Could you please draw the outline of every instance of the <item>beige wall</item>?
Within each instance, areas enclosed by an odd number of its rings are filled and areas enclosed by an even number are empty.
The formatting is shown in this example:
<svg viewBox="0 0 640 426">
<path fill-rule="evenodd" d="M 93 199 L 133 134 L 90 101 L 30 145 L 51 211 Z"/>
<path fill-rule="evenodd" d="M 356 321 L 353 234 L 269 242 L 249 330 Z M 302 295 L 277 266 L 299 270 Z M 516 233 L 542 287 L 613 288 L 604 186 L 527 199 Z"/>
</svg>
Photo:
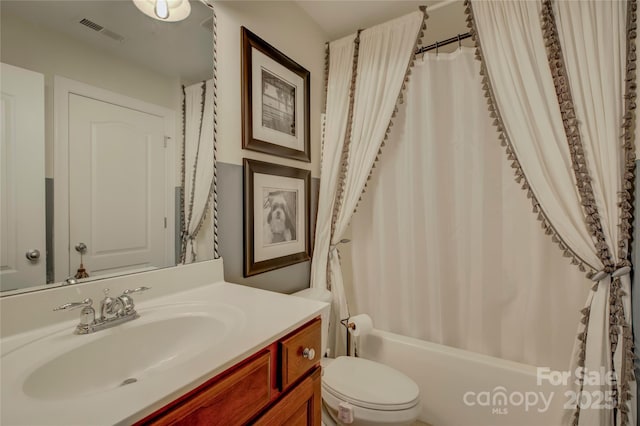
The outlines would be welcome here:
<svg viewBox="0 0 640 426">
<path fill-rule="evenodd" d="M 34 25 L 8 13 L 2 13 L 0 24 L 0 58 L 2 62 L 41 73 L 45 75 L 45 177 L 53 177 L 53 76 L 58 75 L 138 99 L 174 110 L 178 117 L 180 109 L 180 84 L 178 79 L 165 76 L 125 61 L 112 55 L 102 52 L 68 36 Z"/>
<path fill-rule="evenodd" d="M 466 17 L 464 13 L 464 2 L 462 0 L 429 12 L 428 13 L 429 17 L 426 22 L 427 26 L 423 40 L 424 45 L 431 45 L 437 41 L 441 41 L 469 31 L 466 25 Z M 438 51 L 445 52 L 452 52 L 457 48 L 457 44 L 455 43 L 444 47 Z M 470 38 L 462 42 L 463 46 L 474 46 Z"/>
<path fill-rule="evenodd" d="M 311 169 L 313 177 L 320 177 L 320 116 L 323 100 L 324 43 L 328 40 L 327 36 L 311 19 L 308 15 L 292 1 L 221 1 L 215 3 L 218 26 L 218 124 L 218 161 L 238 165 L 242 164 L 243 157 L 292 166 L 303 169 Z M 242 25 L 310 71 L 311 154 L 312 162 L 308 163 L 285 159 L 242 149 L 241 118 L 241 48 L 240 29 Z"/>
</svg>

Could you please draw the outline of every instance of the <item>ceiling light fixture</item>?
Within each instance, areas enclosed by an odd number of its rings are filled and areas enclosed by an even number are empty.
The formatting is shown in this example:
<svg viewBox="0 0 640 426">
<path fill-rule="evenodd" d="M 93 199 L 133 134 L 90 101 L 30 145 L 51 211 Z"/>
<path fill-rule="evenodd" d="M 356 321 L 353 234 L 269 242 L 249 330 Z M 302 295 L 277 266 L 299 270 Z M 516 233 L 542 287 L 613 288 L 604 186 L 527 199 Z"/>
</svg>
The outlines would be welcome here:
<svg viewBox="0 0 640 426">
<path fill-rule="evenodd" d="M 133 0 L 133 2 L 137 8 L 145 14 L 155 19 L 167 22 L 175 22 L 183 20 L 189 16 L 191 9 L 191 7 L 188 0 Z"/>
</svg>

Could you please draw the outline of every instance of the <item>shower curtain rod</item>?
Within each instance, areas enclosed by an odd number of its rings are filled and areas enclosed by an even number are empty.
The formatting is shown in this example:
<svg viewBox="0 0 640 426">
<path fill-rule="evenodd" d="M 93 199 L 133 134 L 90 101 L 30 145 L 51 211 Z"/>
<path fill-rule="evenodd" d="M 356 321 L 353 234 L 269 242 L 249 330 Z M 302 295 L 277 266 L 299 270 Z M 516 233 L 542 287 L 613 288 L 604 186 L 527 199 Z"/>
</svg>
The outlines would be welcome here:
<svg viewBox="0 0 640 426">
<path fill-rule="evenodd" d="M 416 54 L 420 54 L 428 51 L 436 49 L 443 46 L 463 40 L 471 37 L 471 34 L 467 32 L 463 34 L 459 34 L 456 36 L 450 38 L 443 41 L 439 41 L 435 43 L 421 48 L 416 51 Z"/>
</svg>

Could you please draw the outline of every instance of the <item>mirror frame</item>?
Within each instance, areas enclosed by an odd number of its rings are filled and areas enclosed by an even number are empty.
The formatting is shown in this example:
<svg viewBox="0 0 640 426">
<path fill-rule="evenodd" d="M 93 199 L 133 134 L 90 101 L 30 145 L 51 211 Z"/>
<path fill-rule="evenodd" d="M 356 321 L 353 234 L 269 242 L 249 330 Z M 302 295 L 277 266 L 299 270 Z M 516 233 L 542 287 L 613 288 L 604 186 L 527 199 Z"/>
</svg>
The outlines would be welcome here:
<svg viewBox="0 0 640 426">
<path fill-rule="evenodd" d="M 218 210 L 217 203 L 218 199 L 217 190 L 217 149 L 218 145 L 217 130 L 217 125 L 218 121 L 217 116 L 218 101 L 217 94 L 217 17 L 214 5 L 212 0 L 200 0 L 211 9 L 213 16 L 212 26 L 213 40 L 212 46 L 213 64 L 213 98 L 214 106 L 213 137 L 213 196 L 212 202 L 213 218 L 213 233 L 214 231 L 213 241 L 214 259 L 220 258 L 218 239 Z"/>
</svg>

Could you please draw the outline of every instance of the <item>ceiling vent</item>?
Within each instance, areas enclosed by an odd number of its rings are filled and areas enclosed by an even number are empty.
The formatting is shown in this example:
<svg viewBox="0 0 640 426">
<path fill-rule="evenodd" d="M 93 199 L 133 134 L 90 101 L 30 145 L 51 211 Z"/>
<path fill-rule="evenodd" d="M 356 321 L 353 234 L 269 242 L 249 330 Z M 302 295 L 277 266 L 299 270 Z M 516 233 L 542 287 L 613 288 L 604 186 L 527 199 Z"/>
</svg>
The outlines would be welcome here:
<svg viewBox="0 0 640 426">
<path fill-rule="evenodd" d="M 79 21 L 79 23 L 113 40 L 120 42 L 124 41 L 124 37 L 112 31 L 107 29 L 100 25 L 86 18 L 84 18 Z"/>
</svg>

